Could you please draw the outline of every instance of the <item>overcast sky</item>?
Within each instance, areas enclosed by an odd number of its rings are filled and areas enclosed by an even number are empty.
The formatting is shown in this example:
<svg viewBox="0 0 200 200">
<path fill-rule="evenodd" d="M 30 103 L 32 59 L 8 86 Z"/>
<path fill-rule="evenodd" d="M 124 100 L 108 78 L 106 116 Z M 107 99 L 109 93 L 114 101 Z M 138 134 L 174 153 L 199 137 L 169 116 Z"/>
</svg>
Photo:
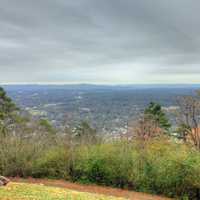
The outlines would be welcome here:
<svg viewBox="0 0 200 200">
<path fill-rule="evenodd" d="M 96 83 L 111 84 L 152 83 L 200 83 L 200 0 L 0 0 L 0 83 Z"/>
</svg>

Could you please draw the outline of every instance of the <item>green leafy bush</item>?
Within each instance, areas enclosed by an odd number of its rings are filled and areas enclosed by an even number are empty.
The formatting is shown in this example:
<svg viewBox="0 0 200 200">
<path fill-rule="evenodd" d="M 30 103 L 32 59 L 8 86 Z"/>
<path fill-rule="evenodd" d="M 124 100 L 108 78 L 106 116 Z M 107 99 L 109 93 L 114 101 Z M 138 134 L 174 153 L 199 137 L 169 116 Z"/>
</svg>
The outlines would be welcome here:
<svg viewBox="0 0 200 200">
<path fill-rule="evenodd" d="M 178 196 L 189 196 L 195 198 L 200 188 L 200 153 L 182 144 L 177 144 L 173 142 L 161 141 L 156 140 L 151 143 L 147 144 L 144 151 L 138 152 L 138 157 L 135 161 L 136 166 L 133 169 L 132 180 L 134 183 L 137 190 L 142 191 L 159 194 L 163 194 L 171 197 Z"/>
<path fill-rule="evenodd" d="M 108 144 L 98 145 L 87 147 L 83 147 L 78 150 L 76 154 L 76 159 L 73 166 L 73 172 L 72 177 L 73 175 L 74 180 L 79 180 L 87 182 L 93 182 L 102 184 L 107 185 L 111 185 L 120 187 L 124 187 L 128 186 L 128 173 L 130 170 L 133 162 L 132 155 L 132 150 L 128 149 L 124 153 L 123 150 L 122 143 Z"/>
<path fill-rule="evenodd" d="M 72 178 L 77 181 L 89 182 L 108 185 L 125 188 L 131 188 L 135 190 L 159 194 L 163 194 L 171 197 L 178 196 L 189 196 L 193 198 L 198 195 L 198 191 L 200 188 L 200 153 L 182 144 L 177 144 L 170 141 L 160 140 L 156 140 L 146 144 L 144 149 L 139 149 L 137 143 L 133 144 L 123 143 L 125 142 L 118 143 L 104 144 L 97 146 L 83 147 L 77 150 L 76 157 L 73 167 L 73 171 Z"/>
<path fill-rule="evenodd" d="M 38 178 L 46 178 L 44 177 L 53 178 L 61 178 L 68 179 L 69 177 L 69 161 L 67 149 L 66 149 L 63 147 L 55 147 L 43 153 L 43 155 L 35 161 L 34 162 L 32 173 L 32 176 Z"/>
<path fill-rule="evenodd" d="M 30 175 L 33 165 L 33 161 L 38 155 L 39 157 L 38 152 L 35 151 L 35 146 L 28 142 L 23 141 L 18 138 L 12 137 L 14 138 L 5 138 L 1 140 L 0 147 L 0 174 L 7 176 L 18 176 L 25 177 Z"/>
</svg>

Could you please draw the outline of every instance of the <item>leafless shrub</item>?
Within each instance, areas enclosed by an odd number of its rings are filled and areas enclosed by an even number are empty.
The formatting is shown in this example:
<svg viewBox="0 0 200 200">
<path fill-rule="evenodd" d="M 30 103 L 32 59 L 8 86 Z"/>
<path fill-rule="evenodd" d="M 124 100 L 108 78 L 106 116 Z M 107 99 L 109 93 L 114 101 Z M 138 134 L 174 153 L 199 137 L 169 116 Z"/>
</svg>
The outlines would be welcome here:
<svg viewBox="0 0 200 200">
<path fill-rule="evenodd" d="M 143 114 L 139 119 L 135 121 L 131 127 L 132 137 L 134 139 L 146 142 L 152 138 L 154 138 L 160 136 L 163 132 L 161 128 L 159 126 L 157 122 L 153 119 L 149 115 Z"/>
<path fill-rule="evenodd" d="M 178 122 L 179 126 L 178 131 L 180 133 L 180 137 L 184 140 L 182 141 L 190 143 L 193 145 L 198 149 L 200 150 L 200 101 L 199 96 L 200 98 L 199 91 L 198 91 L 196 96 L 189 96 L 179 97 L 177 101 L 178 103 L 179 108 L 178 115 Z"/>
</svg>

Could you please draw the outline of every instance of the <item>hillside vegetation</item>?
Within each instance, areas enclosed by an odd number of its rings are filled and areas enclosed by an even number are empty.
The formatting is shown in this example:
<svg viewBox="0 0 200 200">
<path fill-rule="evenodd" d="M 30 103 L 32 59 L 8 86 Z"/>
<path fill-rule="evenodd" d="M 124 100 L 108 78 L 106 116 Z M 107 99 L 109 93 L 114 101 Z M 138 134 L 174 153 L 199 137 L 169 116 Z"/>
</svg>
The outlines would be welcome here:
<svg viewBox="0 0 200 200">
<path fill-rule="evenodd" d="M 87 146 L 79 146 L 72 149 L 64 145 L 60 145 L 55 147 L 50 146 L 49 148 L 36 153 L 34 153 L 38 147 L 35 143 L 28 145 L 25 143 L 20 143 L 20 148 L 16 141 L 9 141 L 16 144 L 8 152 L 4 151 L 4 161 L 1 156 L 2 174 L 8 176 L 17 176 L 26 177 L 31 176 L 37 178 L 52 178 L 63 179 L 85 183 L 95 183 L 103 185 L 108 185 L 123 188 L 127 188 L 139 191 L 157 194 L 163 194 L 170 197 L 190 197 L 195 200 L 200 186 L 200 156 L 199 152 L 189 147 L 182 144 L 177 144 L 173 142 L 160 139 L 149 142 L 142 151 L 139 143 L 123 141 L 104 144 L 99 144 Z"/>
<path fill-rule="evenodd" d="M 0 93 L 1 102 L 0 111 L 0 172 L 3 176 L 45 178 L 53 178 L 86 183 L 93 183 L 122 188 L 127 188 L 132 190 L 165 195 L 169 197 L 176 197 L 184 199 L 200 199 L 200 152 L 199 116 L 200 106 L 199 99 L 191 97 L 185 99 L 180 102 L 182 107 L 181 123 L 176 137 L 170 134 L 171 128 L 168 120 L 160 105 L 152 102 L 127 134 L 119 138 L 104 138 L 99 134 L 87 122 L 83 122 L 72 130 L 66 129 L 61 131 L 56 129 L 45 119 L 34 119 L 21 115 L 18 109 L 6 95 L 3 89 Z"/>
</svg>

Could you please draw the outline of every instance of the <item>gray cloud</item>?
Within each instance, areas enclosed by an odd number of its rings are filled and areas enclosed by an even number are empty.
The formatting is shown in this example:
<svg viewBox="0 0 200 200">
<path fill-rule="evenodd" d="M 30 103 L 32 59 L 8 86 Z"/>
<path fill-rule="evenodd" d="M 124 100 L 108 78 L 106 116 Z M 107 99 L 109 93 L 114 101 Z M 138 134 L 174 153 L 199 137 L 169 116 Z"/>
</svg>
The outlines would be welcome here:
<svg viewBox="0 0 200 200">
<path fill-rule="evenodd" d="M 196 0 L 170 0 L 168 1 L 156 0 L 78 0 L 74 1 L 64 0 L 0 0 L 0 68 L 1 72 L 0 77 L 0 82 L 95 82 L 118 83 L 175 82 L 199 82 L 197 74 L 200 74 L 200 13 L 199 15 L 200 2 Z"/>
</svg>

